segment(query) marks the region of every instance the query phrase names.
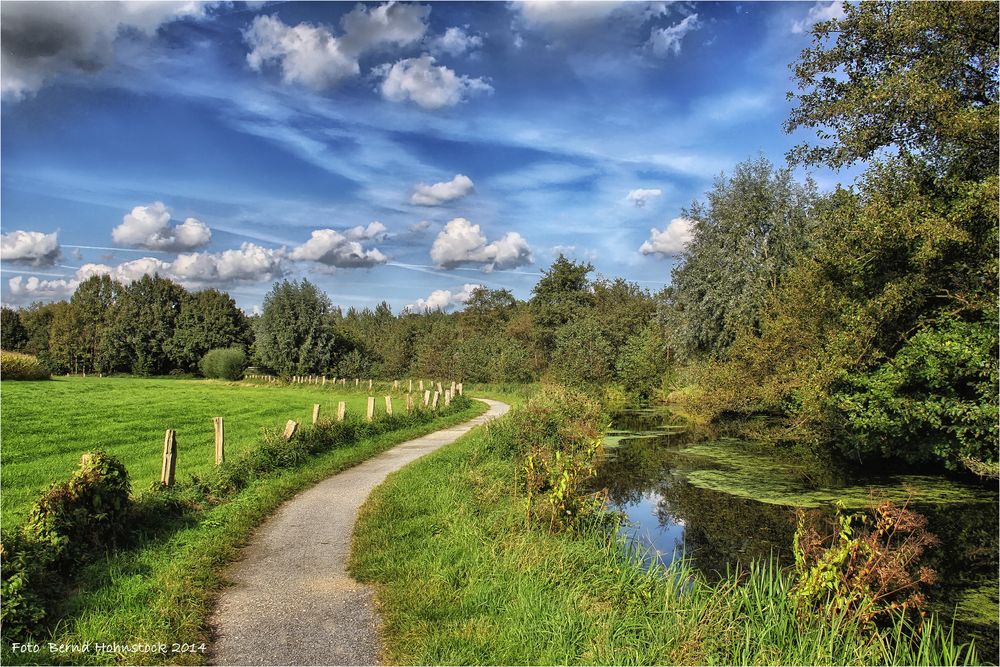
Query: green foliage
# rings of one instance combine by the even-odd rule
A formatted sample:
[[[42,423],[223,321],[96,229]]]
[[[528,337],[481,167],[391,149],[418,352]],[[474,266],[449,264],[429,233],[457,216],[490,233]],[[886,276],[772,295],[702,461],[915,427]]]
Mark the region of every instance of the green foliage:
[[[87,453],[79,468],[67,481],[54,484],[38,499],[32,508],[25,526],[25,534],[34,540],[47,543],[58,552],[73,561],[85,554],[99,552],[114,546],[125,531],[124,519],[130,510],[130,484],[127,470],[117,459],[101,451]]]
[[[0,376],[5,380],[45,380],[50,378],[50,372],[36,357],[29,355],[0,349]]]
[[[246,355],[241,348],[222,348],[210,350],[201,360],[199,367],[202,374],[206,377],[211,378],[224,379],[232,381],[238,380],[242,377],[247,365]]]
[[[814,224],[814,210],[818,204],[818,195],[811,179],[804,184],[795,183],[790,169],[778,169],[764,157],[736,165],[731,176],[720,176],[707,194],[707,203],[694,202],[682,215],[691,221],[693,237],[686,249],[683,260],[673,271],[671,284],[673,288],[666,313],[676,346],[688,357],[701,353],[723,354],[741,331],[758,329],[763,310],[797,257],[809,248],[809,233]]]
[[[945,315],[910,338],[891,359],[869,373],[846,378],[845,387],[833,396],[846,418],[850,431],[839,443],[848,454],[859,457],[897,457],[912,463],[939,461],[955,470],[971,460],[996,466],[998,434],[997,418],[997,321],[967,322]]]
[[[544,350],[550,351],[554,348],[556,331],[561,327],[575,319],[593,304],[593,296],[587,276],[593,269],[592,264],[576,263],[561,254],[545,272],[533,289],[530,307],[539,340]]]
[[[816,517],[799,509],[798,525],[793,546],[795,561],[796,583],[791,593],[805,613],[820,613],[847,618],[866,624],[878,618],[923,609],[924,599],[919,587],[934,583],[936,573],[918,563],[926,548],[938,543],[934,536],[926,532],[926,519],[913,511],[886,501],[873,507],[870,514],[863,513],[845,514],[839,505],[835,518],[836,530],[829,536],[821,535],[816,526]]]
[[[28,333],[21,321],[18,311],[7,307],[2,307],[0,310],[0,349],[11,351],[19,351],[28,342]]]
[[[332,365],[336,337],[328,319],[331,312],[331,304],[328,297],[307,280],[299,282],[285,280],[274,285],[264,300],[263,311],[256,323],[256,355],[263,365],[283,375],[325,373]]]
[[[588,314],[562,326],[556,331],[554,352],[552,358],[550,370],[555,379],[565,384],[577,386],[600,384],[611,380],[615,352],[608,340],[602,334],[597,314]]]
[[[138,375],[158,375],[167,373],[172,367],[169,355],[170,347],[185,291],[181,286],[167,279],[156,276],[146,275],[123,288],[116,305],[109,319],[107,337],[113,344],[107,355],[110,367],[124,369]]]
[[[663,328],[658,322],[651,321],[636,332],[629,336],[616,361],[616,374],[620,382],[632,393],[642,397],[650,397],[661,385],[670,367],[667,337]]]
[[[214,289],[185,294],[181,303],[181,308],[169,346],[169,352],[174,365],[185,370],[193,370],[210,349],[247,346],[252,338],[247,318],[229,295]]]
[[[814,45],[803,51],[793,70],[801,92],[795,97],[797,103],[786,124],[788,131],[815,127],[818,145],[801,145],[791,154],[797,159],[809,162],[823,162],[836,167],[873,157],[882,148],[892,146],[935,164],[940,173],[964,174],[975,179],[995,174],[999,140],[996,133],[998,54],[996,31],[998,12],[996,3],[901,3],[886,1],[843,4],[843,18],[819,22],[813,26]]]

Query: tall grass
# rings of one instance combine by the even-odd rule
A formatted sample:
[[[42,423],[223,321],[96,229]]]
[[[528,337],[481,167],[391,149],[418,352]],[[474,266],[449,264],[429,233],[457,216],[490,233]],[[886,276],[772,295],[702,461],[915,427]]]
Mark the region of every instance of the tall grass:
[[[900,618],[889,628],[873,628],[847,619],[800,613],[790,595],[791,580],[773,563],[752,563],[712,584],[700,576],[690,562],[677,562],[668,569],[650,568],[646,553],[625,546],[613,531],[593,529],[574,536],[551,533],[525,520],[524,498],[517,493],[515,462],[489,446],[490,434],[479,431],[396,473],[369,498],[356,527],[350,571],[361,580],[376,583],[384,630],[386,661],[399,664],[964,664],[978,660],[972,647],[956,646],[949,631],[930,618],[917,628]]]

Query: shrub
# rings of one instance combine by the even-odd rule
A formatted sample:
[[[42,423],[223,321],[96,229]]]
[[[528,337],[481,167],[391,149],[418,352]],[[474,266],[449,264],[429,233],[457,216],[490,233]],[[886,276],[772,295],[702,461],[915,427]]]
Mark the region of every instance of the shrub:
[[[25,533],[29,538],[51,545],[61,557],[73,560],[86,553],[98,552],[115,545],[124,532],[126,516],[130,509],[130,485],[126,469],[117,459],[101,451],[86,454],[80,467],[67,481],[54,484],[40,496],[32,508],[25,526]]]
[[[34,356],[0,349],[0,376],[5,380],[43,380],[50,379],[50,371]]]
[[[836,514],[836,529],[825,537],[817,526],[818,515],[800,510],[794,544],[796,583],[792,593],[808,612],[818,608],[834,615],[840,615],[866,623],[892,612],[920,611],[925,603],[920,585],[935,583],[935,572],[918,564],[926,548],[937,544],[937,538],[926,531],[927,518],[904,507],[885,501],[876,505],[870,515],[863,513],[845,514],[839,505]]]
[[[246,355],[241,348],[217,348],[209,351],[202,359],[200,363],[200,370],[205,377],[231,380],[237,380],[241,378],[247,365]]]

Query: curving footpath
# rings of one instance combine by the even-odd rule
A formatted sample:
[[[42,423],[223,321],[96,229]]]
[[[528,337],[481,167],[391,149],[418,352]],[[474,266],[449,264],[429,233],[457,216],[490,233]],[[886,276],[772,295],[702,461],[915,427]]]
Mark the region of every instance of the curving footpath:
[[[452,442],[475,427],[507,412],[508,404],[479,398],[489,405],[489,411],[468,422],[403,443],[371,459],[331,477],[291,499],[257,529],[242,559],[225,572],[234,585],[222,593],[212,621],[216,636],[213,648],[213,663],[223,665],[376,665],[379,655],[378,619],[374,610],[372,589],[353,580],[347,572],[353,529],[359,509],[371,491],[391,473],[422,456]]]

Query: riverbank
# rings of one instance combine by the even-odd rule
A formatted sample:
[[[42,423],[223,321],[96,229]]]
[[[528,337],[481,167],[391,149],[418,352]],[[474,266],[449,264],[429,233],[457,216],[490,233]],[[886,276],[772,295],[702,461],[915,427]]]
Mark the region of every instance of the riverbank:
[[[932,620],[917,630],[901,621],[884,631],[871,630],[858,623],[800,614],[789,596],[790,579],[771,565],[755,566],[711,584],[682,562],[665,571],[646,567],[640,554],[630,553],[606,531],[590,530],[574,533],[551,533],[527,521],[524,496],[518,493],[519,462],[501,453],[490,440],[493,433],[473,434],[395,474],[371,496],[361,513],[355,536],[350,573],[360,580],[377,584],[385,641],[384,663],[403,664],[958,664],[977,661],[975,653],[955,644]]]

